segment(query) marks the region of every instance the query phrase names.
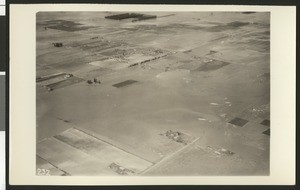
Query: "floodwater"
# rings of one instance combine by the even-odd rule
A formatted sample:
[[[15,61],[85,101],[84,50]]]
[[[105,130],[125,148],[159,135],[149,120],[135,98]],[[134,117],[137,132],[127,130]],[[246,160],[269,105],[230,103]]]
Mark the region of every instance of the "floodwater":
[[[114,13],[63,12],[43,13],[37,14],[37,76],[45,76],[61,72],[73,74],[64,85],[56,86],[49,92],[37,81],[37,151],[37,155],[63,171],[63,175],[122,175],[126,174],[137,175],[269,175],[270,136],[262,133],[271,127],[260,123],[266,120],[270,120],[270,13],[258,13],[244,14],[240,12],[160,13],[146,13],[158,15],[156,19],[133,22],[129,19],[119,21],[103,18]],[[86,147],[76,148],[82,142],[81,137],[66,143],[74,148],[63,149],[56,143],[67,144],[54,137],[76,129],[81,131],[83,139],[88,134],[84,142]],[[112,163],[103,162],[97,151],[95,144],[105,142],[111,147],[111,155]],[[89,158],[90,164],[80,162],[75,172],[71,169],[78,161],[73,159],[68,162],[68,156],[61,158],[55,151],[67,152]],[[176,131],[193,139],[186,144],[163,135],[169,130]],[[122,158],[127,159],[128,163],[140,159],[144,169],[132,173],[123,171],[136,171],[132,165],[121,165]],[[248,122],[241,126],[228,123],[235,118],[240,118]],[[100,83],[87,84],[87,80],[99,79]],[[52,43],[62,42],[64,47],[54,47]],[[96,163],[101,165],[97,171],[91,166]],[[50,146],[52,142],[54,148],[47,148],[48,153],[41,147]],[[127,84],[116,87],[115,84]],[[115,165],[125,169],[116,169]],[[73,77],[80,79],[74,82]],[[78,30],[71,27],[81,27]],[[233,154],[223,154],[227,151]],[[37,162],[37,168],[42,167]],[[59,22],[59,26],[52,25]]]

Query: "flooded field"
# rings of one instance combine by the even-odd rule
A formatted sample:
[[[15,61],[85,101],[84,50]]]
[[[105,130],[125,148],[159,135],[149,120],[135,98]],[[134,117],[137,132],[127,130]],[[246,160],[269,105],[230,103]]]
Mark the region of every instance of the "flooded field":
[[[73,175],[77,176],[108,175],[175,176],[220,176],[269,175],[270,149],[270,14],[262,12],[164,12],[130,13],[96,12],[39,12],[36,16],[36,116],[37,120],[36,153],[37,175],[46,170],[48,175]]]

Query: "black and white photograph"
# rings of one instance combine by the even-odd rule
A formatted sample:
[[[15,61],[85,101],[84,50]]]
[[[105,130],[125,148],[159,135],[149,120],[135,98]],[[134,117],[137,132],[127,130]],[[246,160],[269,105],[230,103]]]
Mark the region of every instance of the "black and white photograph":
[[[270,144],[272,120],[270,118],[270,77],[272,73],[270,69],[270,11],[188,11],[184,12],[156,11],[121,11],[41,11],[36,13],[36,60],[35,64],[36,108],[36,176],[270,176]]]
[[[9,105],[7,142],[9,142],[7,183],[13,186],[60,186],[73,188],[78,186],[101,187],[131,187],[136,188],[148,186],[163,187],[167,186],[182,187],[219,186],[275,185],[294,185],[296,180],[296,95],[296,6],[225,5],[101,4],[70,3],[62,4],[45,4],[14,4],[9,6],[9,64],[8,81]]]

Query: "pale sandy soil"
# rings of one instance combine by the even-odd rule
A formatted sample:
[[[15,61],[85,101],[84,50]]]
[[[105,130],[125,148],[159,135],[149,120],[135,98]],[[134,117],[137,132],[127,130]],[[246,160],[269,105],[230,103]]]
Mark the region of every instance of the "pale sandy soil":
[[[269,166],[270,136],[262,133],[271,127],[260,124],[264,120],[270,120],[270,36],[269,13],[244,14],[240,13],[169,13],[157,13],[157,19],[134,22],[128,20],[116,21],[103,18],[113,13],[81,13],[38,13],[37,18],[37,78],[61,72],[75,75],[58,85],[50,92],[43,86],[51,82],[37,83],[37,169],[44,168],[49,169],[52,175],[233,175],[269,175]],[[70,32],[48,28],[44,29],[45,21],[65,20],[83,24],[89,29]],[[187,143],[181,143],[162,135],[170,130],[180,132],[188,137]],[[236,117],[249,121],[242,127],[228,123]],[[139,81],[125,87],[117,88],[111,85],[128,80]],[[101,83],[88,85],[86,80],[100,79]],[[53,46],[53,42],[61,42],[65,45],[59,48]],[[118,164],[121,168],[117,169],[112,163]],[[225,150],[234,154],[224,154]],[[63,79],[50,79],[56,82]],[[71,80],[75,77],[82,80]],[[159,16],[175,14],[167,17]],[[138,64],[146,60],[150,61]]]

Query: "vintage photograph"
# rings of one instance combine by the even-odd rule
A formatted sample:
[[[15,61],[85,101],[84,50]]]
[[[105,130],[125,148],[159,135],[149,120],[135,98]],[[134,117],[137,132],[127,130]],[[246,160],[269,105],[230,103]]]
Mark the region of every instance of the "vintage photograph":
[[[87,12],[77,11],[51,12],[44,11],[36,13],[36,176],[265,176],[270,176],[270,16],[270,12],[226,12],[222,11],[208,12]]]

